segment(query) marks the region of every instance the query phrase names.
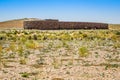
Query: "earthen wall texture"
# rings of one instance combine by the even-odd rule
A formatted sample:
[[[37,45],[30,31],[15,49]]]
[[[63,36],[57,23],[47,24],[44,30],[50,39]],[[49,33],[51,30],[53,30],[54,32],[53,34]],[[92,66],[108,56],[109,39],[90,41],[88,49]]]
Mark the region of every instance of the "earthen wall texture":
[[[67,29],[108,29],[108,24],[104,23],[97,23],[83,22],[66,22],[52,21],[25,21],[24,24],[24,29],[33,29],[48,30],[52,30]]]

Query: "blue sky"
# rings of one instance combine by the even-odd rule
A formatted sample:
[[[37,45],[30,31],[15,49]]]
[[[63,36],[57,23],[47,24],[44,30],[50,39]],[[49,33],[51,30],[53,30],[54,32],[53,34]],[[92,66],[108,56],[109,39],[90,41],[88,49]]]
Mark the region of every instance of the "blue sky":
[[[28,18],[32,18],[49,19],[57,19],[67,21],[77,21],[96,22],[113,23],[115,23],[120,24],[120,0],[0,0],[0,21],[10,20],[11,19]]]

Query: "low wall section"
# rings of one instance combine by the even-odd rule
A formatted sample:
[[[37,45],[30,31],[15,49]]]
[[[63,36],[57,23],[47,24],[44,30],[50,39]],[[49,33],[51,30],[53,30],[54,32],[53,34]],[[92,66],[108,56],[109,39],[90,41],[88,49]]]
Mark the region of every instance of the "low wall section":
[[[108,24],[102,23],[97,23],[83,22],[66,22],[52,21],[25,21],[24,24],[24,29],[35,29],[46,30],[50,30],[65,29],[108,29]]]

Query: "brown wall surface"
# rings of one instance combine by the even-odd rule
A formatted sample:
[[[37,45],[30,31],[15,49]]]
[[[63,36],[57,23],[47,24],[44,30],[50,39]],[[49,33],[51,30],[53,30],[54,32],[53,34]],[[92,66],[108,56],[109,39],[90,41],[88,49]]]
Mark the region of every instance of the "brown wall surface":
[[[24,24],[24,28],[27,29],[39,29],[43,30],[48,29],[48,30],[53,29],[57,29],[59,25],[58,26],[59,23],[55,21],[25,21]]]
[[[27,29],[36,29],[45,30],[49,30],[64,29],[108,29],[108,24],[102,23],[97,23],[83,22],[66,22],[52,21],[25,21],[24,24],[24,28]]]

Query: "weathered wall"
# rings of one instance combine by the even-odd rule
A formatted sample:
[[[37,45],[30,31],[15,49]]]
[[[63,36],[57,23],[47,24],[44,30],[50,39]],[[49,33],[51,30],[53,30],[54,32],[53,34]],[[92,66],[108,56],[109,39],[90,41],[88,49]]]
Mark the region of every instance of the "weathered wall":
[[[39,29],[43,30],[48,29],[49,30],[54,29],[58,29],[59,25],[60,24],[56,21],[25,21],[24,24],[24,28],[27,29]]]
[[[63,28],[70,29],[108,29],[108,24],[99,23],[95,23],[81,22],[60,22],[59,24],[61,29],[65,29]]]
[[[64,29],[108,29],[108,24],[100,23],[95,23],[81,22],[66,22],[52,21],[25,21],[24,24],[24,28],[27,29],[36,29],[45,30],[49,30]]]

